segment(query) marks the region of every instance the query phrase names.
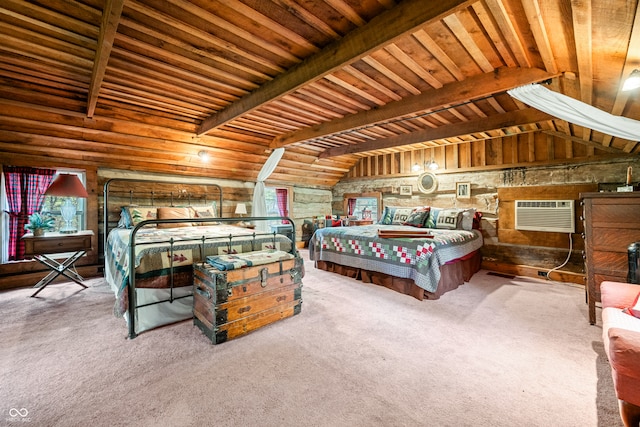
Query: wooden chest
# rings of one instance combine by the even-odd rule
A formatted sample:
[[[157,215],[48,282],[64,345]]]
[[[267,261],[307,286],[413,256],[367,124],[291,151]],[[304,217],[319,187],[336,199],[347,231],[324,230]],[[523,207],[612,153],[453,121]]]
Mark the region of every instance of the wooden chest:
[[[301,312],[301,280],[304,274],[302,257],[267,264],[227,271],[221,271],[206,263],[194,263],[194,322],[215,345],[246,334],[261,327],[297,314]]]

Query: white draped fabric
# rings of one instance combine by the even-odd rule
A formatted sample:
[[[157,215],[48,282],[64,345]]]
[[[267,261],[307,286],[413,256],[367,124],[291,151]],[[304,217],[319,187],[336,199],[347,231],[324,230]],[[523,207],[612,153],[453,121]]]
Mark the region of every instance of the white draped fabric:
[[[613,136],[633,141],[640,139],[640,121],[635,120],[620,116],[616,116],[572,98],[550,90],[538,84],[530,84],[506,91],[511,96],[530,106],[561,119]]]
[[[258,217],[262,217],[267,215],[265,196],[265,188],[264,181],[273,173],[284,153],[284,148],[276,148],[271,154],[263,166],[258,175],[256,184],[254,190],[252,201],[252,212],[251,216]],[[256,230],[263,231],[269,231],[267,222],[262,221],[258,221],[256,225]]]

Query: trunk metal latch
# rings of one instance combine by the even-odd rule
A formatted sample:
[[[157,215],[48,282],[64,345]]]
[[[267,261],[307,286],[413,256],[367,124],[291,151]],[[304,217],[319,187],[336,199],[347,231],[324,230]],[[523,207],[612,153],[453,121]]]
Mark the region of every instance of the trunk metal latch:
[[[268,268],[264,268],[260,270],[260,273],[261,287],[264,287],[263,288],[267,286],[268,270]]]

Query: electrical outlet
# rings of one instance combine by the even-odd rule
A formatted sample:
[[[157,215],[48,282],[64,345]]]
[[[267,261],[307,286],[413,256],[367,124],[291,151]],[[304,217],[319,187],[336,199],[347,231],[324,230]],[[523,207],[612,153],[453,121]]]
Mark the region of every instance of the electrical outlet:
[[[547,277],[547,273],[544,271],[538,271],[538,276],[545,277]]]

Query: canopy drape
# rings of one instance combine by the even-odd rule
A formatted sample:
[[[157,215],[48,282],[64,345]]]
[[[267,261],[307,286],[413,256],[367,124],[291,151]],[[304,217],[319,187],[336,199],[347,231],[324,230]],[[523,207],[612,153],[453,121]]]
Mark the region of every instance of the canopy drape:
[[[252,216],[257,217],[262,217],[267,215],[265,196],[265,188],[264,181],[273,173],[284,153],[284,148],[276,148],[271,154],[263,166],[258,175],[256,184],[254,189],[252,201]],[[263,221],[259,221],[256,225],[256,229],[260,231],[268,231],[268,224]]]
[[[538,84],[530,84],[506,91],[509,95],[532,107],[569,122],[589,128],[612,136],[634,141],[640,140],[640,122],[629,118],[613,115],[597,108],[567,96],[548,89]]]

